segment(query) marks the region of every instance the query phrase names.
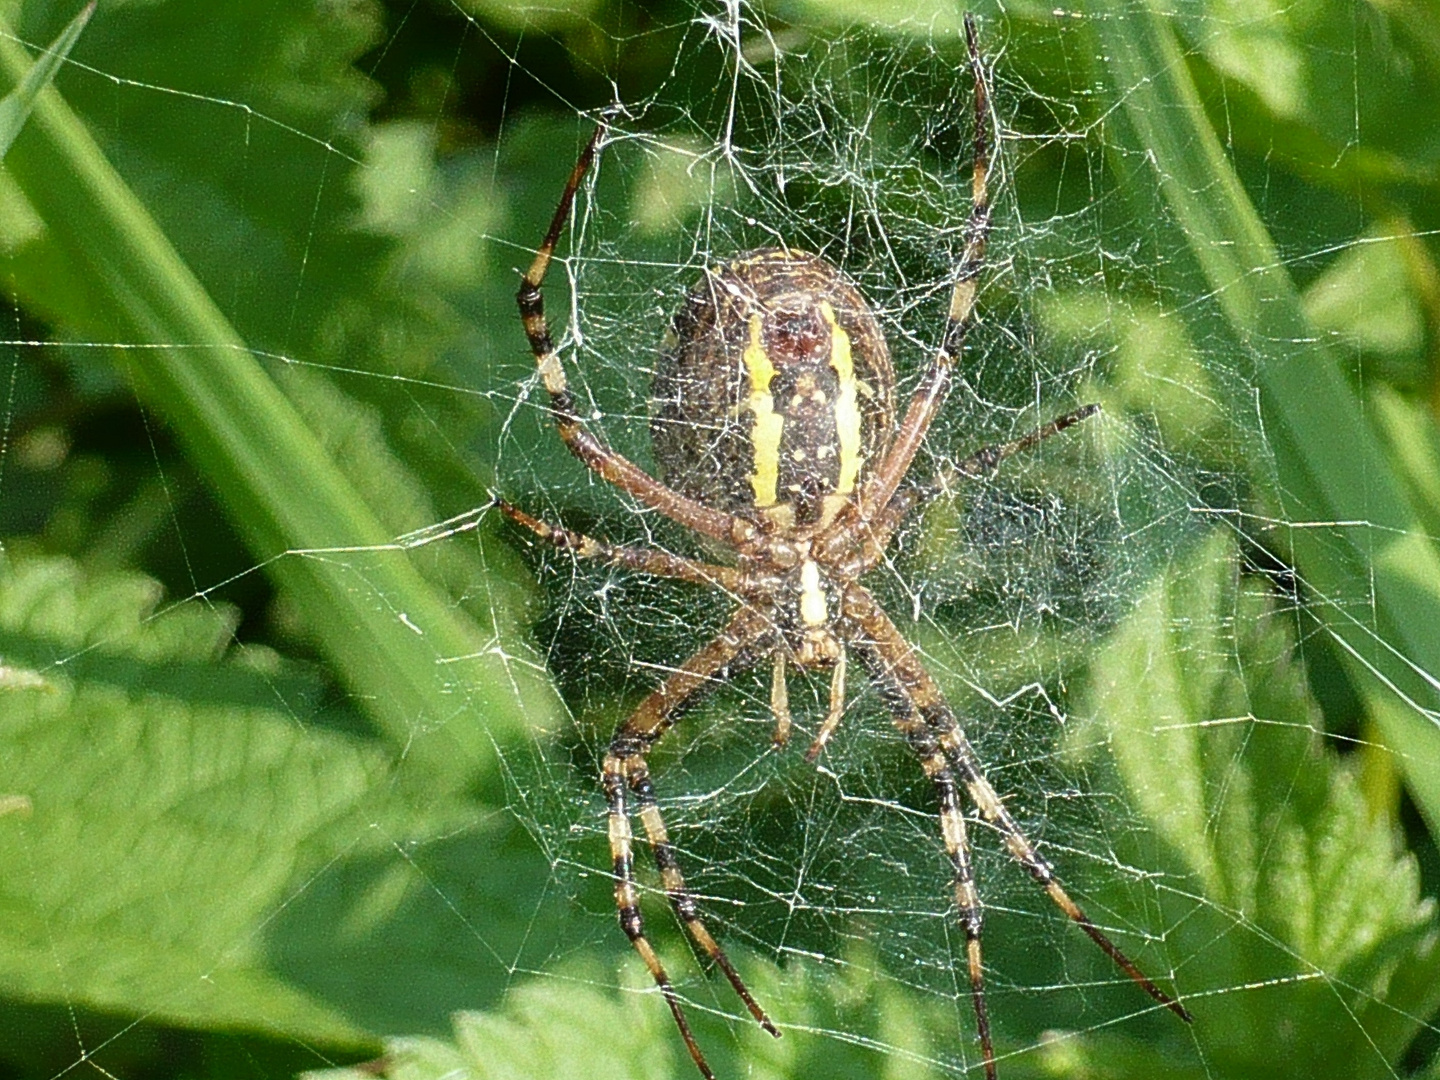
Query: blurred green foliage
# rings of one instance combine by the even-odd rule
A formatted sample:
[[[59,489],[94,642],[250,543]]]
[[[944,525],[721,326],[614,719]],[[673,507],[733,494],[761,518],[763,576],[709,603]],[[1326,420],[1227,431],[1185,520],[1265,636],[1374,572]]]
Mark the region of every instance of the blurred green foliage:
[[[694,645],[715,604],[538,556],[479,508],[497,487],[571,523],[635,539],[647,535],[608,489],[587,483],[522,394],[532,365],[513,311],[513,287],[596,109],[627,104],[574,238],[581,335],[623,352],[581,378],[618,445],[645,460],[645,356],[702,260],[774,236],[833,251],[885,312],[903,381],[923,364],[964,212],[967,85],[954,5],[793,2],[748,6],[737,53],[723,5],[517,2],[103,3],[0,174],[0,249],[12,326],[0,366],[0,1075],[40,1079],[92,1062],[113,1077],[284,1076],[374,1058],[391,1077],[685,1076],[690,1064],[614,926],[592,782],[596,744],[662,665]],[[1099,5],[1090,18],[1034,4],[978,9],[1005,129],[994,262],[966,378],[931,449],[961,452],[1078,396],[1106,406],[1097,430],[929,513],[903,540],[889,602],[928,608],[907,624],[1021,804],[1046,797],[1043,839],[1103,923],[1196,1013],[1193,1029],[1156,1014],[993,853],[980,855],[997,1038],[1005,1077],[1435,1075],[1440,748],[1434,685],[1440,525],[1439,11],[1423,0],[1283,5]],[[925,790],[893,741],[856,735],[818,777],[767,757],[754,795],[676,825],[748,979],[787,1031],[777,1043],[743,1023],[660,917],[651,919],[713,1062],[727,1076],[945,1076],[976,1068],[967,1000],[945,968],[944,879]],[[769,736],[699,724],[656,756],[697,792],[721,790]],[[33,52],[75,14],[66,4],[12,1],[0,13]],[[1047,710],[999,706],[980,689],[1038,678],[1071,720],[1058,742]],[[836,891],[828,907],[784,906],[796,864]],[[824,814],[836,847],[799,852],[804,813]],[[551,317],[570,323],[569,282],[557,271]],[[409,536],[454,518],[455,535],[415,547]],[[0,59],[13,81],[28,57],[13,41]],[[888,817],[835,789],[883,795]],[[768,73],[729,94],[738,69]],[[700,715],[732,716],[733,694]]]

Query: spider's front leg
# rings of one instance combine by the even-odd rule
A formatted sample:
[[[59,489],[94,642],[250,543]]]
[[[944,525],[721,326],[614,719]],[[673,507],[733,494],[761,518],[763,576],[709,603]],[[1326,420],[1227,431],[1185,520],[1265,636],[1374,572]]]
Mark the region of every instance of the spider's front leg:
[[[978,278],[984,265],[991,220],[988,184],[990,159],[989,118],[989,86],[978,43],[978,35],[973,17],[967,13],[964,22],[974,85],[974,144],[971,211],[966,229],[966,244],[957,268],[945,325],[931,368],[923,376],[888,451],[866,483],[860,497],[860,521],[871,522],[888,505],[905,476],[941,406],[949,386],[952,370],[973,321]]]
[[[647,696],[615,733],[603,764],[602,779],[608,807],[608,828],[615,881],[615,894],[620,924],[664,996],[695,1065],[707,1080],[715,1078],[691,1031],[676,991],[646,935],[634,875],[630,819],[626,789],[632,792],[669,900],[694,941],[723,972],[756,1021],[777,1038],[781,1034],[756,1002],[729,959],[701,919],[695,899],[686,885],[660,812],[645,757],[649,749],[676,723],[683,707],[694,704],[697,695],[754,662],[764,641],[774,630],[767,619],[752,607],[741,607],[723,632],[672,673],[659,688]]]
[[[570,215],[575,195],[597,151],[605,126],[599,124],[576,162],[543,241],[521,283],[517,297],[522,323],[550,402],[550,411],[560,437],[573,454],[598,475],[664,515],[705,535],[733,545],[751,543],[759,534],[753,523],[687,498],[654,478],[589,432],[582,421],[548,326],[542,288],[556,245]]]

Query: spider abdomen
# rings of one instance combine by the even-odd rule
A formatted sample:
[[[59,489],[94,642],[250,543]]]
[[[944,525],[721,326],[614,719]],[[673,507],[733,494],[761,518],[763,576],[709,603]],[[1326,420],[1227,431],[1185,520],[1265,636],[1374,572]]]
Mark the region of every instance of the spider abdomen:
[[[893,373],[885,340],[865,299],[837,268],[821,257],[785,249],[759,249],[705,273],[675,317],[673,336],[662,353],[653,385],[652,443],[666,482],[689,497],[736,514],[790,528],[827,520],[854,492],[867,462],[884,455],[893,429]]]

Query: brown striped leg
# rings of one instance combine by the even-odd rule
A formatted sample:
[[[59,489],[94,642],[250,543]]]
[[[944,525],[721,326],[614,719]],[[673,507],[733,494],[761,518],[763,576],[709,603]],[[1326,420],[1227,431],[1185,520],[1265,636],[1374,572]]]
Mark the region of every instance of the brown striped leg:
[[[902,481],[942,403],[950,381],[953,363],[960,353],[973,320],[978,277],[983,267],[992,216],[987,183],[990,160],[989,115],[989,89],[973,17],[966,13],[965,29],[974,83],[974,151],[971,212],[967,226],[966,247],[959,262],[944,330],[932,365],[920,382],[888,452],[867,481],[860,499],[860,520],[872,520],[890,501]]]
[[[598,126],[577,160],[540,248],[521,282],[517,297],[522,322],[544,386],[550,397],[550,410],[559,434],[572,453],[603,478],[664,515],[703,534],[735,545],[753,541],[759,535],[756,526],[721,510],[709,508],[674,491],[604,444],[584,427],[552,339],[545,314],[542,287],[556,245],[570,213],[576,191],[592,161],[605,127]]]
[[[933,734],[982,816],[1000,833],[1013,857],[1024,867],[1058,907],[1088,935],[1147,994],[1188,1023],[1193,1019],[1182,1004],[1158,988],[1085,914],[1060,885],[1050,864],[1036,851],[984,775],[979,761],[948,704],[908,643],[863,587],[853,584],[846,589],[844,612],[861,633],[852,646],[867,664],[875,683],[895,701],[904,698]]]
[[[987,1080],[996,1080],[996,1065],[984,991],[981,943],[983,913],[975,885],[964,818],[960,805],[959,791],[954,772],[933,732],[918,714],[909,697],[895,691],[892,684],[877,682],[891,709],[896,724],[920,759],[924,770],[934,783],[938,794],[941,829],[947,855],[951,863],[957,916],[966,939],[967,964],[972,1000]]]
[[[926,483],[906,483],[871,523],[865,546],[861,572],[877,564],[883,556],[895,531],[917,506],[924,505],[967,480],[990,476],[1006,458],[1033,448],[1041,442],[1099,413],[1102,408],[1097,404],[1089,404],[1046,423],[1015,440],[982,448],[942,470],[938,476]]]
[[[676,992],[645,933],[634,876],[631,826],[626,801],[627,785],[642,777],[653,810],[653,791],[649,786],[645,753],[675,723],[684,707],[695,702],[700,691],[714,686],[753,661],[772,630],[767,620],[752,608],[742,607],[719,635],[673,672],[660,687],[647,696],[614,735],[603,765],[602,780],[608,807],[608,828],[615,881],[615,895],[621,927],[641,957],[665,999],[695,1065],[706,1080],[715,1078],[692,1034]],[[751,1011],[773,1032],[777,1033],[756,1005],[726,959],[717,959]],[[710,944],[720,951],[697,918],[694,925],[687,921],[687,928],[696,936],[695,925]],[[637,789],[643,816],[646,797]],[[671,881],[665,881],[668,894]]]
[[[632,836],[625,800],[625,763],[612,755],[605,759],[602,776],[608,807],[608,828],[614,875],[616,880],[615,893],[620,925],[647,968],[666,1001],[689,1053],[702,1075],[708,1080],[716,1080],[692,1033],[676,992],[645,933],[634,878]]]
[[[955,464],[952,471],[956,477],[977,478],[991,475],[1002,461],[1018,453],[1030,450],[1043,441],[1099,413],[1102,406],[1092,403],[1057,418],[1031,431],[1015,440],[982,448]]]
[[[614,545],[559,526],[552,526],[503,500],[497,500],[495,506],[509,518],[559,549],[571,551],[581,557],[655,576],[675,579],[717,587],[733,594],[740,590],[744,582],[744,577],[738,569],[691,560],[657,548]]]
[[[710,933],[700,917],[695,899],[687,888],[658,806],[648,769],[642,761],[630,765],[628,771],[630,786],[635,795],[640,816],[667,894],[677,914],[696,943],[723,972],[756,1021],[776,1038],[781,1034],[754,999],[726,954]]]
[[[1094,924],[1068,895],[1056,878],[1052,867],[1035,849],[983,774],[977,756],[947,707],[935,711],[935,715],[948,714],[948,729],[943,719],[937,721],[941,744],[986,820],[998,829],[1012,855],[1031,875],[1056,905],[1090,937],[1122,971],[1156,1001],[1188,1023],[1194,1020],[1181,1003],[1160,989]]]

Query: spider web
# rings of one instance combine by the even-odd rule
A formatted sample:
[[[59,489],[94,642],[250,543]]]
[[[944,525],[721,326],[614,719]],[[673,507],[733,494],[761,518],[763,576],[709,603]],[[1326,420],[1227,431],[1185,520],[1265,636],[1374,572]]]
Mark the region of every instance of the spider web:
[[[580,204],[569,270],[571,331],[562,349],[598,425],[621,450],[644,461],[656,336],[705,266],[729,253],[780,243],[822,253],[843,266],[873,304],[894,350],[903,398],[930,359],[965,236],[970,89],[954,33],[893,46],[851,87],[856,52],[871,53],[865,37],[811,42],[789,54],[739,11],[696,26],[694,49],[741,49],[727,92],[673,116],[663,97],[630,105],[624,133],[606,146],[596,182]],[[908,532],[874,583],[959,707],[1000,787],[1039,804],[1023,810],[1037,834],[1122,873],[1114,837],[1136,827],[1133,817],[1060,767],[1055,748],[1067,715],[1063,688],[1074,664],[1135,601],[1160,566],[1206,527],[1195,507],[1194,465],[1163,451],[1157,432],[1127,430],[1107,457],[1090,431],[940,506]],[[654,770],[693,884],[727,934],[759,950],[849,962],[850,946],[869,940],[880,953],[865,969],[966,1003],[957,975],[964,967],[924,780],[871,692],[854,694],[841,734],[817,771],[769,747],[768,671],[738,678],[655,752]],[[1008,281],[1102,274],[1092,235],[1113,198],[1085,181],[1087,206],[1032,228],[1017,220],[1008,143],[997,179],[996,265],[980,295],[987,318],[970,343],[962,380],[916,471],[1021,433],[1092,395],[1100,354],[1084,345],[1052,348],[1005,290]],[[548,613],[539,638],[580,718],[577,753],[592,774],[625,707],[723,623],[728,604],[575,562],[563,556],[541,558]],[[548,420],[528,399],[500,440],[500,486],[530,492],[550,520],[580,521],[596,534],[693,549],[674,529],[600,487],[556,493],[544,481],[564,469],[536,461],[532,443],[516,429]],[[1068,928],[1025,899],[1019,877],[982,828],[979,877],[1001,891],[992,922],[1016,918],[1012,939],[1046,943],[1055,961]],[[558,864],[603,870],[603,805],[592,791],[579,833],[570,822],[558,836],[541,813],[531,822]],[[658,236],[632,208],[650,197],[685,223]],[[799,720],[801,745],[815,733],[824,687],[816,680]],[[931,90],[932,100],[906,100],[907,86]],[[993,991],[1003,1012],[1007,987],[1003,977]],[[677,187],[694,207],[673,206]],[[1056,970],[1040,986],[1066,984]]]
[[[705,268],[759,245],[799,246],[835,261],[870,300],[890,344],[903,402],[933,357],[970,211],[971,86],[958,15],[686,4],[655,13],[397,9],[360,66],[372,74],[438,31],[437,61],[417,65],[407,109],[362,123],[366,93],[336,81],[330,110],[165,68],[152,78],[98,41],[70,92],[249,347],[233,355],[224,336],[157,338],[191,361],[258,367],[279,383],[376,511],[385,536],[255,542],[239,562],[183,489],[227,482],[204,463],[180,470],[166,430],[203,463],[146,373],[148,343],[92,313],[100,286],[72,284],[25,214],[27,173],[9,197],[17,333],[0,453],[0,497],[10,496],[0,677],[22,700],[0,759],[31,816],[0,816],[18,929],[4,940],[6,1009],[36,1031],[13,1056],[17,1075],[58,1076],[86,1064],[118,1077],[153,1066],[156,1031],[243,1049],[252,1067],[275,1075],[372,1056],[385,1035],[394,1075],[685,1075],[689,1065],[663,1005],[616,926],[599,764],[614,728],[646,693],[725,623],[726,597],[588,564],[519,536],[488,506],[491,493],[596,537],[714,557],[698,540],[589,475],[556,439],[510,299],[580,146],[603,109],[610,124],[545,289],[552,330],[591,429],[649,469],[650,380],[669,319]],[[1392,83],[1371,95],[1359,71],[1381,35],[1291,13],[1205,13],[1177,22],[1178,61],[1233,95],[1231,154],[1280,251],[1221,285],[1185,203],[1225,188],[1181,123],[1179,163],[1126,110],[1169,70],[1142,53],[1138,78],[1107,62],[1142,8],[1096,16],[1019,9],[981,19],[997,129],[990,257],[956,385],[913,470],[922,476],[1092,400],[1103,414],[922,509],[868,582],[946,691],[998,792],[1099,926],[1197,1017],[1188,1029],[1143,995],[1036,889],[993,831],[971,815],[990,1004],[1003,1076],[1405,1075],[1434,1051],[1437,924],[1416,857],[1428,857],[1434,676],[1386,590],[1387,553],[1404,538],[1417,591],[1432,588],[1425,494],[1436,456],[1425,410],[1425,226],[1371,209],[1356,177],[1317,181],[1282,127],[1275,164],[1242,122],[1300,114],[1339,69],[1347,108],[1306,119],[1351,157],[1424,152],[1368,125]],[[773,1043],[690,953],[639,844],[643,912],[713,1065],[724,1075],[981,1075],[964,960],[931,788],[865,680],[853,674],[843,724],[815,767],[800,754],[824,716],[827,677],[794,677],[792,747],[773,748],[767,665],[710,693],[650,755],[662,811],[703,914],[787,1037]],[[1373,475],[1372,513],[1341,515],[1307,462],[1273,372],[1292,354],[1342,370],[1402,468],[1402,497],[1423,508],[1398,526]],[[127,512],[67,542],[62,511],[82,500],[36,495],[72,453],[62,404],[119,398],[140,418],[141,461],[125,460]],[[421,640],[417,680],[454,705],[440,714],[369,701],[323,627],[363,609]],[[472,51],[502,59],[497,131],[468,130],[446,93],[464,80]],[[1238,315],[1251,282],[1281,272],[1303,286],[1304,334]],[[450,637],[395,589],[394,555],[405,551],[472,634]],[[155,120],[217,154],[184,167],[206,181],[166,205]],[[351,608],[318,609],[285,568],[334,574]],[[147,505],[170,530],[160,555],[115,539]],[[573,101],[560,53],[613,100]],[[54,324],[63,353],[42,369],[35,316]],[[223,43],[213,27],[186,54],[200,60]],[[92,546],[134,559],[56,559]],[[171,585],[166,604],[137,566]],[[130,811],[129,791],[165,792]],[[35,14],[21,40],[48,40]],[[1345,577],[1356,549],[1373,563]]]

